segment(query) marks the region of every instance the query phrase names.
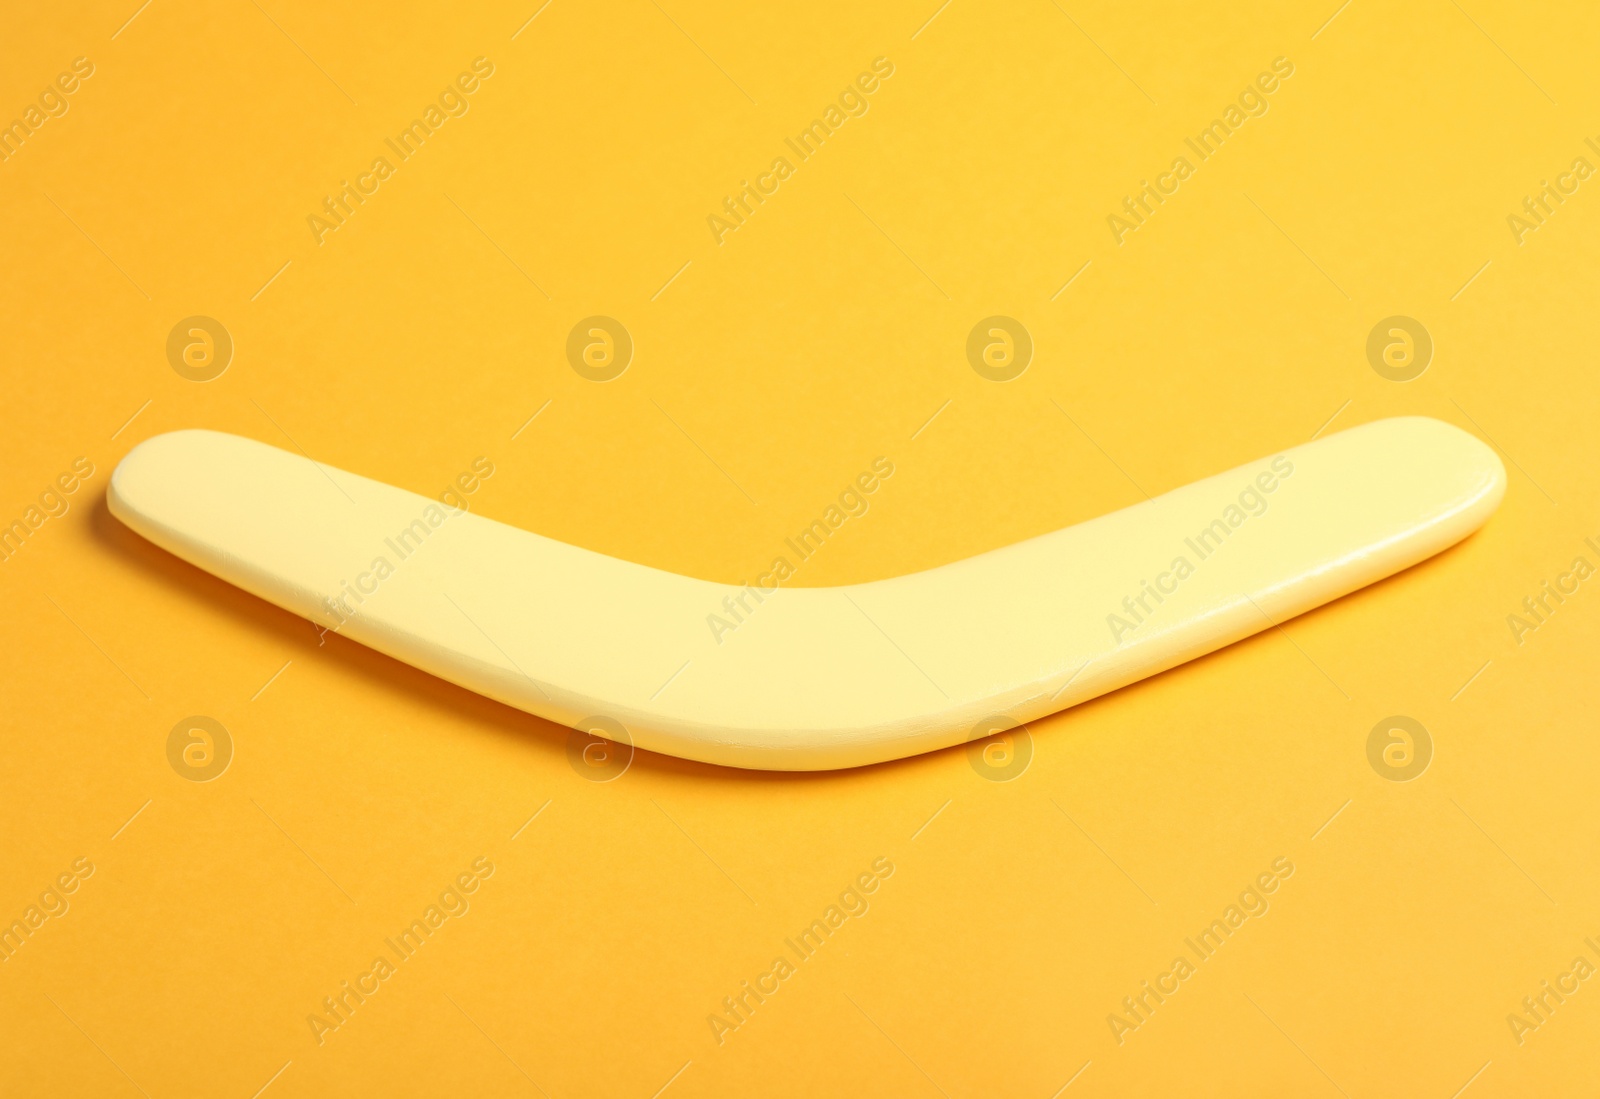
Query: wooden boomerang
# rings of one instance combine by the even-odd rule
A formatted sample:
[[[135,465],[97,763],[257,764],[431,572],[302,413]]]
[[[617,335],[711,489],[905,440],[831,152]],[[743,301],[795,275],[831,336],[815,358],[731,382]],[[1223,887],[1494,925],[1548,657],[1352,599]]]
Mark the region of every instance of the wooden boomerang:
[[[1488,519],[1506,491],[1505,468],[1490,447],[1443,421],[1407,416],[1369,423],[1270,456],[1083,523],[923,572],[840,587],[754,589],[689,578],[572,546],[242,437],[205,430],[177,431],[143,441],[117,465],[107,494],[111,513],[152,542],[249,592],[427,672],[541,717],[659,752],[745,769],[804,770],[857,766],[930,751],[1028,722],[1203,655],[1419,562],[1469,535]],[[707,627],[729,595],[742,595],[746,612],[735,634]]]

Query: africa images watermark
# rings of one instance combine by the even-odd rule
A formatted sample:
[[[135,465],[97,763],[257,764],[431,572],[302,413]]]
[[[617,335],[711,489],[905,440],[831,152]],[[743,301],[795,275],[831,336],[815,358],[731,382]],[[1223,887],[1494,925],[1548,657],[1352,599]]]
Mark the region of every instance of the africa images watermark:
[[[324,1045],[327,1035],[348,1024],[359,1007],[379,992],[383,985],[398,972],[398,966],[412,958],[449,920],[463,918],[471,908],[469,898],[495,871],[495,865],[486,857],[480,856],[438,895],[437,903],[429,903],[420,917],[414,920],[396,936],[384,938],[384,943],[394,960],[380,953],[367,968],[357,973],[353,981],[341,980],[339,989],[322,1000],[322,1013],[309,1013],[306,1020],[316,1045]]]
[[[570,768],[580,777],[590,782],[607,783],[621,777],[629,769],[635,754],[631,736],[623,723],[604,715],[593,715],[574,723],[567,735],[566,754]]]
[[[965,752],[972,770],[980,777],[992,782],[1011,782],[1027,771],[1033,757],[1033,740],[1029,727],[1005,714],[993,714],[979,721],[969,732]]]
[[[1553,582],[1548,579],[1542,581],[1535,595],[1523,598],[1522,613],[1514,613],[1507,616],[1507,623],[1516,645],[1524,645],[1527,634],[1537,631],[1571,598],[1579,592],[1581,583],[1595,574],[1595,566],[1585,557],[1580,555],[1573,559],[1568,570],[1557,574]],[[1585,539],[1585,544],[1599,556],[1600,545],[1592,536]]]
[[[1262,71],[1224,110],[1219,118],[1215,118],[1194,137],[1185,137],[1184,142],[1202,164],[1217,153],[1227,139],[1239,131],[1250,118],[1260,118],[1271,108],[1268,96],[1280,87],[1280,82],[1293,76],[1296,66],[1286,57],[1281,56],[1271,61],[1271,71]],[[1154,185],[1147,179],[1141,180],[1139,190],[1123,199],[1123,214],[1113,213],[1107,215],[1107,224],[1117,244],[1121,245],[1129,234],[1140,228],[1198,169],[1184,154],[1174,159],[1169,170],[1157,175]]]
[[[0,563],[8,562],[49,519],[64,516],[70,508],[69,497],[95,474],[95,466],[87,457],[79,456],[70,468],[57,476],[37,497],[37,504],[30,504],[18,518],[0,527]]]
[[[1017,319],[1003,315],[992,315],[976,323],[969,333],[966,344],[966,351],[969,364],[978,375],[989,381],[1004,383],[1015,380],[1025,372],[1033,357],[1034,351],[1033,339],[1028,329]]]
[[[754,981],[742,980],[740,990],[721,1001],[725,1014],[709,1013],[706,1021],[719,1047],[725,1042],[727,1034],[737,1030],[751,1020],[757,1008],[778,992],[786,981],[798,972],[798,966],[811,959],[850,919],[864,917],[871,907],[867,896],[876,892],[895,871],[895,865],[886,857],[875,858],[868,872],[861,873],[838,895],[837,903],[830,903],[819,918],[815,919],[796,936],[783,940],[794,960],[780,954]]]
[[[1137,630],[1165,600],[1164,596],[1174,594],[1181,583],[1195,572],[1198,564],[1217,552],[1228,538],[1250,518],[1264,515],[1269,507],[1268,496],[1293,474],[1294,466],[1286,456],[1278,455],[1238,494],[1237,501],[1226,506],[1221,515],[1183,542],[1196,556],[1195,563],[1182,554],[1174,558],[1168,570],[1157,575],[1154,582],[1141,580],[1139,592],[1122,600],[1122,609],[1128,616],[1112,612],[1106,616],[1115,644],[1121,644],[1125,636]]]
[[[490,459],[481,456],[474,460],[468,471],[457,476],[439,496],[440,503],[428,502],[415,520],[382,541],[396,560],[382,554],[375,555],[367,570],[358,574],[353,581],[342,579],[337,596],[323,596],[322,606],[334,623],[331,627],[318,624],[320,646],[327,632],[338,632],[357,612],[357,608],[378,591],[384,581],[395,573],[399,565],[419,551],[434,531],[443,527],[450,519],[469,512],[467,496],[475,492],[496,470]]]
[[[1185,938],[1184,942],[1195,960],[1181,954],[1151,980],[1142,980],[1140,990],[1122,1000],[1123,1013],[1109,1012],[1106,1021],[1118,1045],[1124,1044],[1127,1035],[1148,1023],[1157,1009],[1182,988],[1183,984],[1198,972],[1198,966],[1209,960],[1250,920],[1264,917],[1270,909],[1269,895],[1275,893],[1295,871],[1294,863],[1281,855],[1246,888],[1224,910],[1223,914],[1194,936]]]
[[[1507,216],[1507,224],[1518,245],[1525,243],[1527,235],[1542,227],[1561,205],[1579,189],[1580,185],[1596,172],[1590,161],[1581,156],[1575,159],[1567,171],[1556,175],[1554,185],[1548,180],[1542,180],[1540,189],[1525,198],[1522,205],[1522,214],[1512,213]],[[1587,135],[1584,140],[1591,150],[1600,156],[1600,144]]]
[[[51,119],[61,117],[69,111],[71,103],[69,97],[80,89],[81,83],[94,75],[96,66],[86,57],[78,57],[71,62],[70,70],[59,73],[53,82],[43,89],[32,103],[0,130],[0,162],[8,160]]]
[[[470,110],[469,96],[478,90],[480,82],[493,76],[496,68],[488,58],[479,56],[472,61],[470,71],[463,71],[410,124],[393,137],[384,137],[384,143],[401,163],[407,161],[452,118],[459,118]],[[357,174],[355,182],[343,179],[341,189],[325,198],[321,214],[307,214],[307,224],[318,245],[324,244],[327,234],[342,227],[361,205],[397,172],[397,165],[385,155],[374,159],[368,172]]]
[[[1512,1036],[1518,1046],[1523,1045],[1529,1033],[1537,1030],[1550,1021],[1556,1010],[1581,989],[1583,983],[1596,973],[1596,967],[1583,954],[1575,956],[1567,969],[1557,974],[1553,986],[1550,980],[1540,979],[1541,988],[1521,1001],[1520,1010],[1509,1013],[1506,1020]],[[1584,945],[1600,960],[1600,948],[1593,937],[1585,937]]]
[[[1366,346],[1368,362],[1376,374],[1388,381],[1402,383],[1413,381],[1427,370],[1434,353],[1434,343],[1431,333],[1419,320],[1403,315],[1393,315],[1380,320],[1369,333]]]
[[[47,887],[38,896],[37,902],[28,905],[20,917],[12,921],[9,926],[0,926],[0,963],[8,962],[22,947],[52,919],[58,919],[66,915],[70,908],[68,897],[79,889],[83,881],[95,874],[95,865],[86,857],[79,857]]]
[[[166,743],[166,756],[173,771],[181,777],[193,782],[202,783],[211,781],[225,773],[234,755],[234,742],[230,732],[217,719],[204,715],[192,715],[177,722],[170,731]]]
[[[785,147],[801,162],[808,160],[852,118],[864,116],[870,108],[869,96],[880,87],[880,82],[893,76],[896,68],[888,58],[880,56],[872,60],[871,71],[862,71],[826,109],[795,137],[784,139]],[[796,173],[798,167],[786,156],[777,156],[768,171],[757,175],[755,183],[745,180],[733,195],[725,197],[722,206],[724,216],[714,213],[707,216],[707,224],[716,242],[721,246],[728,234],[742,227],[758,208]]]
[[[166,347],[169,364],[178,375],[188,381],[202,383],[213,381],[224,373],[232,361],[234,345],[231,333],[219,320],[203,315],[194,315],[179,320],[169,332]]]
[[[1433,739],[1427,729],[1417,720],[1406,715],[1392,715],[1376,723],[1370,731],[1366,743],[1366,755],[1373,772],[1387,780],[1399,783],[1408,782],[1418,777],[1426,771],[1433,756]]]
[[[807,561],[850,519],[865,515],[871,505],[866,497],[876,491],[895,471],[894,463],[885,457],[879,457],[840,493],[835,504],[828,506],[820,518],[815,519],[794,537],[785,539],[785,544],[799,559],[795,564],[782,554],[774,558],[768,572],[759,576],[753,584],[746,583],[736,594],[724,596],[721,612],[708,614],[706,623],[718,645],[723,643],[726,635],[738,629],[778,587],[795,575],[799,565]]]

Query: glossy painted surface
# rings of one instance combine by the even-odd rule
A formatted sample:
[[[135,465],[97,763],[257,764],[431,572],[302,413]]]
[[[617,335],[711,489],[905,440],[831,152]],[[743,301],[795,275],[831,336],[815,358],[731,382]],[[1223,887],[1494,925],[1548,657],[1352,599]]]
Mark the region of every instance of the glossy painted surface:
[[[153,437],[129,453],[114,472],[108,498],[114,515],[157,544],[254,594],[445,679],[557,722],[602,732],[618,722],[637,746],[723,765],[782,770],[835,769],[916,754],[1046,715],[1202,655],[1410,566],[1464,538],[1489,518],[1505,492],[1505,470],[1491,448],[1437,419],[1403,417],[1370,423],[1283,451],[1087,522],[921,573],[835,588],[739,588],[669,573],[565,544],[238,436],[196,429]]]

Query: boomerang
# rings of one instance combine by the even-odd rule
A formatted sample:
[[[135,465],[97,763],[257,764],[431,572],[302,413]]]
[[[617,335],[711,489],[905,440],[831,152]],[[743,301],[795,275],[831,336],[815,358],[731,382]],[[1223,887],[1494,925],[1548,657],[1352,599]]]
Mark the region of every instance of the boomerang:
[[[116,467],[107,493],[111,514],[155,544],[246,591],[424,671],[543,718],[659,752],[720,765],[771,770],[815,770],[858,766],[926,752],[1034,720],[1209,653],[1424,560],[1466,537],[1490,518],[1506,491],[1506,470],[1492,449],[1460,429],[1431,418],[1379,420],[1295,447],[1085,522],[936,568],[873,582],[827,588],[740,587],[683,576],[573,546],[243,437],[201,429],[162,434],[137,445]],[[706,622],[736,592],[751,611],[733,634],[708,630]]]

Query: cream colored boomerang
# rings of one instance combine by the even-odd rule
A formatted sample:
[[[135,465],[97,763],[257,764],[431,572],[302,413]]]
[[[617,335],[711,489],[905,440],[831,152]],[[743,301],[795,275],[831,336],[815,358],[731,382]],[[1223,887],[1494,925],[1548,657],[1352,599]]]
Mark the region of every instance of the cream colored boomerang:
[[[1462,539],[1486,521],[1505,493],[1505,470],[1493,450],[1459,429],[1429,418],[1399,418],[1375,422],[1284,451],[1093,520],[927,571],[858,585],[763,591],[696,580],[568,545],[244,438],[205,430],[176,431],[141,443],[118,464],[108,492],[112,514],[154,543],[260,597],[454,683],[563,724],[629,738],[640,747],[717,764],[783,770],[842,768],[902,757],[961,742],[1000,723],[1036,719],[1200,656],[1416,563]],[[731,594],[744,606],[738,631],[717,637],[707,623]]]

